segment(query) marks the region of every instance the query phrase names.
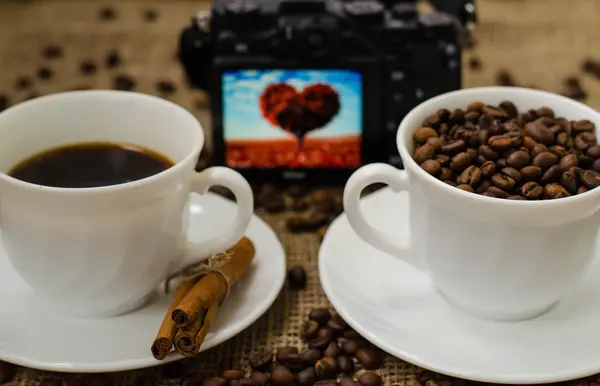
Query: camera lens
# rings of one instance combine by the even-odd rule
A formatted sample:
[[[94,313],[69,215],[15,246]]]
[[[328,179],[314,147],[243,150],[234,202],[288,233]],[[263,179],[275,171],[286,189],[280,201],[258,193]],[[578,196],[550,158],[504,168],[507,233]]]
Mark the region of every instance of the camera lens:
[[[327,48],[328,42],[328,37],[325,31],[316,29],[308,32],[307,40],[309,48],[315,51],[321,51]]]

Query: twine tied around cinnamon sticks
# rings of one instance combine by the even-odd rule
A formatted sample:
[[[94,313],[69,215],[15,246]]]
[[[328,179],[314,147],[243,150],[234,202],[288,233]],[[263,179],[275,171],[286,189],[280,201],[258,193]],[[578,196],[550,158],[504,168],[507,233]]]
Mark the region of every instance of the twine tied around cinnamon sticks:
[[[170,282],[175,278],[182,278],[172,302],[155,339],[151,347],[152,354],[158,360],[164,359],[173,347],[183,356],[190,357],[197,355],[214,319],[218,308],[227,296],[231,288],[244,274],[255,256],[255,249],[253,243],[245,237],[230,249],[220,254],[210,257],[205,263],[188,265],[167,279],[166,290],[168,290]]]

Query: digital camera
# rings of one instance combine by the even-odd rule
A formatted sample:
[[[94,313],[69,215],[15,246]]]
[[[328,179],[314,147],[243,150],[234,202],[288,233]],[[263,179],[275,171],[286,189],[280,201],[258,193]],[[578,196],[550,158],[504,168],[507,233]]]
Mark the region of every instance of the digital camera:
[[[415,1],[383,2],[373,0],[215,0],[211,11],[195,17],[192,24],[183,30],[179,44],[180,60],[192,85],[204,89],[211,97],[214,163],[231,167],[252,178],[298,179],[313,178],[328,181],[345,180],[353,170],[366,163],[385,162],[402,167],[395,140],[396,129],[406,113],[423,100],[461,87],[461,39],[466,25],[475,22],[475,0],[438,0],[432,12],[420,12]]]

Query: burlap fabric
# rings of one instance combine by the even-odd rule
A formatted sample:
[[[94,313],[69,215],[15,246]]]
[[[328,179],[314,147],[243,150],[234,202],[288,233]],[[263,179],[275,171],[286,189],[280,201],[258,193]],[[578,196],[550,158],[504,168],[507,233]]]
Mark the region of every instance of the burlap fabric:
[[[205,128],[210,125],[205,96],[187,88],[175,58],[176,44],[180,29],[190,21],[191,16],[209,4],[198,1],[171,0],[155,1],[0,0],[0,93],[7,95],[13,104],[33,96],[83,87],[112,88],[115,75],[127,75],[134,78],[137,91],[157,94],[156,85],[157,80],[168,80],[176,84],[178,90],[169,98],[195,112]],[[581,74],[580,61],[595,53],[600,57],[600,31],[597,20],[600,4],[597,0],[480,0],[480,25],[476,33],[478,46],[465,55],[465,63],[473,56],[481,58],[484,67],[477,71],[465,70],[465,86],[493,85],[496,72],[501,69],[509,69],[519,84],[560,92],[564,77]],[[232,357],[246,361],[251,350],[274,348],[284,344],[299,345],[298,332],[310,308],[329,305],[320,286],[317,269],[318,236],[314,235],[296,235],[288,233],[283,225],[287,214],[273,215],[259,213],[277,232],[285,248],[289,264],[300,263],[307,268],[309,281],[306,290],[295,292],[284,289],[271,309],[247,330],[223,344],[184,364],[191,370],[211,374],[217,371],[221,363]],[[416,383],[415,375],[418,369],[400,360],[389,358],[382,373],[386,385],[407,385]],[[161,384],[174,384],[179,381],[161,377],[161,368],[148,369],[111,375],[118,384],[135,384],[142,378]],[[76,384],[81,377],[74,375],[54,374],[22,368],[12,385],[34,385],[44,378],[62,378],[68,384]],[[600,107],[600,81],[588,76],[581,76],[590,96],[587,102],[596,108]],[[51,61],[43,59],[40,51],[49,43],[60,45],[64,51],[63,57]],[[116,48],[123,57],[123,65],[115,69],[107,69],[103,63],[108,52]],[[85,76],[78,70],[81,60],[91,60],[100,66],[97,73]],[[118,12],[115,20],[109,22],[98,19],[99,10],[108,4]],[[27,76],[35,81],[29,90],[16,90],[15,82],[18,76]],[[41,67],[48,67],[55,74],[47,81],[36,79],[36,71]],[[151,23],[145,22],[142,15],[148,8],[158,11],[158,19]]]

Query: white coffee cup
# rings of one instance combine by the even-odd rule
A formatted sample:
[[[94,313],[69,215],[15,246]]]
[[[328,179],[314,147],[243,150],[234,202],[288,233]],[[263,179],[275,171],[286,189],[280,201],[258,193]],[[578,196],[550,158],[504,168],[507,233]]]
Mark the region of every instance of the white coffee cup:
[[[70,315],[90,317],[106,317],[125,313],[143,305],[166,276],[176,270],[185,256],[201,261],[209,254],[228,248],[242,237],[253,215],[253,196],[249,184],[238,172],[222,167],[214,167],[198,173],[194,169],[204,143],[204,135],[198,120],[187,110],[163,99],[136,93],[112,91],[77,91],[46,96],[25,102],[8,109],[0,114],[0,228],[3,246],[14,268],[45,302],[57,310]],[[111,186],[75,189],[40,186],[15,179],[6,174],[15,165],[35,154],[59,146],[84,142],[132,143],[157,152],[175,162],[174,166],[160,173],[137,181]],[[189,242],[186,235],[189,215],[188,205],[190,193],[204,194],[212,185],[221,185],[231,189],[237,200],[237,214],[231,226],[220,235],[201,244]]]
[[[356,171],[347,182],[344,193],[344,208],[349,222],[359,237],[373,246],[405,260],[427,272],[436,288],[449,303],[466,313],[486,319],[497,320],[522,320],[541,315],[566,296],[580,281],[592,259],[597,254],[596,242],[600,220],[600,188],[567,198],[541,201],[518,201],[499,199],[466,192],[444,183],[425,172],[412,160],[413,132],[422,125],[425,118],[441,108],[453,109],[462,108],[475,101],[496,105],[505,100],[512,101],[521,111],[544,106],[552,108],[557,115],[572,120],[588,119],[600,127],[600,114],[582,103],[548,92],[512,87],[486,87],[461,90],[444,94],[426,101],[412,110],[400,124],[397,135],[397,146],[404,164],[404,171],[385,164],[369,164]],[[407,191],[410,200],[409,228],[411,233],[407,244],[399,243],[400,235],[394,233],[394,229],[378,230],[369,225],[359,207],[359,194],[365,187],[373,183],[385,183],[396,192]]]

